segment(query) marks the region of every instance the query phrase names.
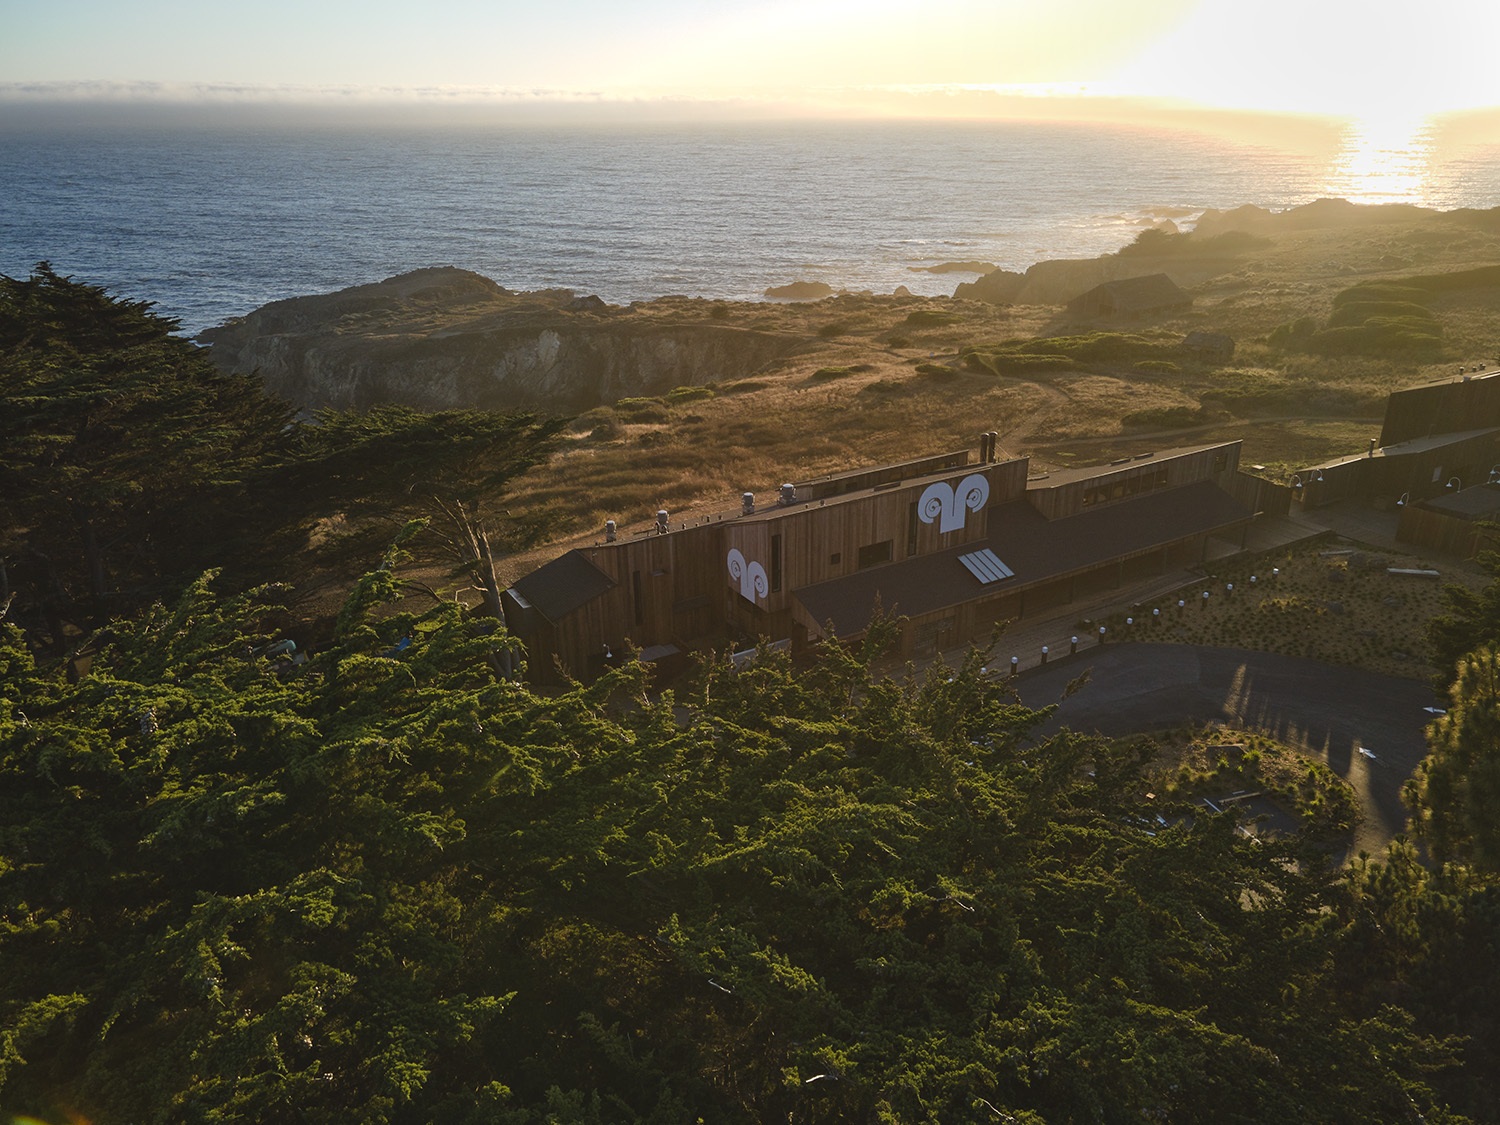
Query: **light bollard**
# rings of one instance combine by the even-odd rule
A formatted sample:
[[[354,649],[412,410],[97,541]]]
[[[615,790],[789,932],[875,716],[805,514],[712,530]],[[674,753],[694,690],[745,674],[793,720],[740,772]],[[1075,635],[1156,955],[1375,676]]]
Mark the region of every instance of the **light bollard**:
[[[1160,609],[1158,608],[1153,609],[1153,619],[1152,617],[1153,624],[1160,624]]]
[[[1043,645],[1041,649],[1041,659],[1040,663],[1043,664],[1047,663],[1049,650],[1048,646]]]
[[[1210,593],[1206,589],[1202,594],[1202,605],[1205,610],[1208,608]]]
[[[1233,583],[1228,583],[1226,586],[1226,597],[1232,597],[1234,589]]]
[[[1071,647],[1070,650],[1070,655],[1074,655],[1077,653],[1078,637],[1075,635],[1070,638]]]
[[[1012,677],[1016,676],[1018,672],[1019,659],[1016,655],[1011,658],[1011,669],[1010,673]]]
[[[1098,640],[1101,645],[1105,643],[1106,627],[1104,626],[1100,626],[1098,632]]]

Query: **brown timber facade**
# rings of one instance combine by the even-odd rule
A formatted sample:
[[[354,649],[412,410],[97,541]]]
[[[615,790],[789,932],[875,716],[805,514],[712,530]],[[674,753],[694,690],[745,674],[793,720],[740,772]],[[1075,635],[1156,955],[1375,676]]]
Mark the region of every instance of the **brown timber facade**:
[[[1250,522],[1253,512],[1229,492],[1238,474],[1239,442],[1155,455],[1028,480],[1028,459],[996,460],[992,434],[975,460],[969,450],[786,486],[776,503],[676,525],[662,512],[656,528],[566,553],[517,582],[503,597],[507,627],[527,643],[532,676],[553,679],[558,661],[573,675],[588,680],[634,645],[646,659],[666,659],[694,648],[743,648],[762,638],[799,650],[829,633],[852,638],[867,629],[876,606],[905,617],[901,649],[908,656],[987,636],[998,622],[1029,615],[1145,575],[1200,562],[1208,535],[1234,533]]]

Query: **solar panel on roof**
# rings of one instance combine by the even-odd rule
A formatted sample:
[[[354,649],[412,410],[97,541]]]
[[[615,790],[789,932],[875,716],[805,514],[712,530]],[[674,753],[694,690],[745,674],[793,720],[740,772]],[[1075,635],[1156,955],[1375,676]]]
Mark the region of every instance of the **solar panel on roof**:
[[[986,549],[960,556],[959,561],[984,585],[1013,576],[1013,571],[990,550]]]

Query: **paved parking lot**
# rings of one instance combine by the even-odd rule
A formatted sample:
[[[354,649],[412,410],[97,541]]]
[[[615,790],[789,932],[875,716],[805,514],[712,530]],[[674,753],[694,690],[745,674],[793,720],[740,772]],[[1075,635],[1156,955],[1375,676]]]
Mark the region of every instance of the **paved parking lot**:
[[[1356,789],[1364,816],[1355,834],[1354,849],[1378,856],[1407,823],[1399,792],[1426,752],[1425,727],[1433,716],[1422,708],[1439,704],[1427,684],[1299,659],[1237,649],[1134,643],[1101,645],[1023,673],[1012,680],[1023,702],[1034,707],[1060,703],[1044,734],[1062,727],[1114,736],[1169,727],[1188,721],[1224,721],[1262,731],[1324,762]],[[1090,682],[1070,699],[1061,700],[1064,686],[1087,670]]]

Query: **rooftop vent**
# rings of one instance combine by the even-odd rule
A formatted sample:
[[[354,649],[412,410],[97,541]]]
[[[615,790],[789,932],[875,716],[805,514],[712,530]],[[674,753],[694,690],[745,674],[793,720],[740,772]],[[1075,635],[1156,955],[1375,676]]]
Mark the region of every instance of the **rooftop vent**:
[[[792,505],[795,501],[795,486],[790,483],[782,483],[780,490],[780,494],[779,503],[783,506]]]
[[[616,521],[611,519],[606,521],[605,528],[605,542],[615,542],[617,537]]]
[[[742,494],[742,514],[747,515],[753,514],[755,510],[755,506],[754,493],[747,491]]]
[[[659,509],[656,515],[656,529],[658,534],[666,534],[669,529],[669,515],[666,509]]]

